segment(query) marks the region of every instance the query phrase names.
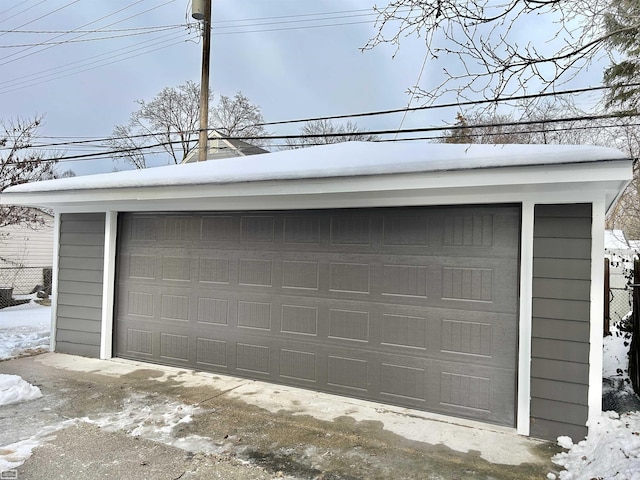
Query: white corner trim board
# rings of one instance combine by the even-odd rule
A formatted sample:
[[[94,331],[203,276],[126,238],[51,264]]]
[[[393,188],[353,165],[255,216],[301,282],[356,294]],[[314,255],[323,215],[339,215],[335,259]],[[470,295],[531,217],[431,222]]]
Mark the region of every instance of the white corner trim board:
[[[103,284],[101,326],[100,359],[108,359],[112,358],[113,333],[113,318],[115,283],[116,250],[117,228],[117,212],[111,211],[106,211],[105,217]]]
[[[531,354],[532,320],[533,263],[534,217],[534,202],[524,202],[522,208],[520,276],[519,340],[517,412],[516,427],[518,434],[528,436],[530,431]]]
[[[57,317],[58,305],[58,289],[60,242],[61,215],[57,211],[54,216],[54,220],[53,241],[54,239],[53,252],[52,279],[51,306],[51,320],[50,343],[50,351],[54,352],[56,348]]]
[[[606,211],[604,199],[592,202],[591,275],[590,306],[590,337],[589,370],[588,418],[600,417],[602,409],[602,394],[603,338],[602,327],[604,307],[604,236]]]

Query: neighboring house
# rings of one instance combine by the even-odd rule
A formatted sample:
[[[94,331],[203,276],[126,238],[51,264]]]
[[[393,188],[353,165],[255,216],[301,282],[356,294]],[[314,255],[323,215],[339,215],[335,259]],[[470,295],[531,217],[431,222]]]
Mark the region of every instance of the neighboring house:
[[[216,130],[212,130],[209,135],[207,146],[207,160],[217,160],[232,157],[240,157],[268,153],[270,152],[262,148],[237,139],[230,138],[225,136]],[[197,146],[187,154],[182,163],[190,163],[197,162],[199,157],[199,147]]]
[[[41,212],[44,223],[34,228],[18,225],[11,225],[0,228],[0,287],[6,287],[13,288],[13,294],[28,294],[38,285],[44,286],[43,268],[53,266],[54,234],[54,216],[48,213]]]
[[[604,221],[606,213],[632,177],[632,161],[616,150],[598,147],[545,145],[457,145],[410,141],[399,143],[352,142],[271,153],[267,159],[250,157],[56,180],[12,187],[0,194],[0,203],[53,207],[59,232],[56,248],[53,345],[56,351],[102,358],[118,357],[218,372],[394,404],[450,416],[504,426],[519,434],[551,439],[567,434],[577,441],[587,433],[586,421],[601,412]]]

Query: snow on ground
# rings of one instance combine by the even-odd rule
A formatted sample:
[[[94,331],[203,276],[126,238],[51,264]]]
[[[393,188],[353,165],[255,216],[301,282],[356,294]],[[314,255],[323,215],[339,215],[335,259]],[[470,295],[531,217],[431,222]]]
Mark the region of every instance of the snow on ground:
[[[607,378],[619,376],[628,378],[627,372],[628,368],[628,352],[631,339],[627,333],[619,330],[617,322],[611,325],[611,335],[604,337],[603,342],[603,378]]]
[[[20,466],[31,456],[34,449],[46,442],[55,438],[54,432],[72,425],[78,420],[72,418],[53,425],[45,426],[39,433],[29,438],[4,446],[0,446],[0,472],[10,471]]]
[[[564,436],[558,437],[558,444],[569,451],[555,455],[553,462],[565,468],[560,474],[560,480],[590,480],[595,479],[640,480],[640,412],[636,411],[619,415],[615,412],[609,411],[589,421],[589,435],[575,445],[569,437]],[[614,383],[624,385],[618,395],[635,395],[628,381],[628,354],[630,338],[614,324],[611,328],[612,334],[604,338],[603,359],[603,378],[610,379]],[[547,477],[552,480],[557,477],[550,473]]]
[[[144,395],[132,395],[119,411],[102,415],[96,418],[83,417],[81,421],[96,425],[107,431],[124,431],[130,435],[155,441],[186,450],[199,451],[210,453],[221,451],[209,438],[193,435],[180,438],[175,438],[174,431],[176,426],[191,422],[194,415],[203,410],[195,405],[188,405],[177,402],[168,402],[147,404]]]
[[[36,399],[43,396],[38,387],[34,386],[23,380],[20,376],[14,375],[0,374],[0,406]]]
[[[560,480],[603,479],[628,480],[640,480],[640,412],[633,412],[620,416],[614,412],[607,412],[589,424],[590,433],[586,439],[575,444],[567,437],[558,438],[559,445],[568,450],[555,456],[553,461],[566,469],[560,475]],[[79,421],[87,422],[112,430],[123,430],[134,436],[140,436],[184,449],[214,452],[220,448],[207,438],[196,436],[176,438],[173,433],[176,426],[190,421],[198,408],[177,403],[154,405],[145,405],[143,399],[131,398],[121,411],[105,414],[96,418],[71,419],[49,427],[33,437],[0,448],[0,471],[16,468],[30,456],[33,449],[50,438],[58,430]],[[16,357],[29,350],[49,347],[51,307],[43,307],[32,300],[30,303],[0,310],[0,360]],[[603,377],[617,379],[627,385],[622,393],[634,395],[627,381],[629,339],[613,325],[612,335],[604,338],[603,363]],[[16,376],[0,375],[0,405],[38,398],[42,395],[39,390]],[[548,479],[557,478],[551,472]]]
[[[0,309],[0,361],[19,356],[28,350],[49,349],[50,339],[51,307],[46,307],[38,304],[32,299],[30,303],[17,306]]]
[[[190,435],[180,438],[176,436],[176,427],[192,421],[193,416],[202,410],[201,407],[174,402],[155,403],[154,399],[141,395],[134,395],[127,399],[120,410],[113,412],[106,412],[91,418],[87,417],[67,419],[45,427],[35,435],[11,444],[4,446],[0,443],[0,472],[14,469],[23,464],[32,454],[33,450],[46,442],[55,438],[55,432],[81,422],[92,424],[111,432],[123,431],[130,435],[162,443],[189,451],[194,451],[212,453],[220,453],[225,449],[225,445],[216,445],[208,438],[195,435]]]
[[[570,450],[554,456],[554,463],[563,466],[566,470],[560,473],[560,480],[588,480],[593,479],[640,480],[640,412],[634,412],[620,416],[614,412],[604,412],[601,417],[589,423],[589,433],[588,438],[574,445],[569,437],[559,437],[558,441],[559,445]]]

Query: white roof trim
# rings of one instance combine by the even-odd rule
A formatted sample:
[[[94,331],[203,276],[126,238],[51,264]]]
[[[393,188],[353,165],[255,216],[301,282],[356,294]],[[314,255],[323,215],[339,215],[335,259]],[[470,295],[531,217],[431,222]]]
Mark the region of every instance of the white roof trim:
[[[87,176],[66,178],[20,185],[8,188],[6,193],[15,193],[136,187],[151,187],[177,185],[219,184],[261,181],[346,177],[479,169],[514,166],[548,165],[618,160],[626,158],[620,151],[604,147],[553,145],[487,145],[435,144],[422,141],[413,141],[398,143],[350,142],[299,149],[216,161],[166,166],[137,171],[125,171]]]
[[[45,206],[61,211],[178,211],[183,210],[286,209],[514,202],[529,201],[540,203],[589,201],[593,198],[603,198],[609,206],[632,177],[632,162],[617,150],[598,147],[535,145],[456,145],[415,142],[389,144],[353,142],[216,161],[62,179],[13,187],[0,194],[0,203]]]

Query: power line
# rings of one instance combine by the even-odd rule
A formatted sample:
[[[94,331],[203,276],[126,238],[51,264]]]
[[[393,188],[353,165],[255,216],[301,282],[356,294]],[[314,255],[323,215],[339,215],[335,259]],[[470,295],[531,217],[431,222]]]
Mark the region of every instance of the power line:
[[[176,35],[174,32],[142,42],[135,48],[128,46],[98,55],[96,57],[111,55],[106,58],[85,63],[90,58],[85,59],[64,65],[67,66],[79,63],[84,63],[74,68],[75,71],[65,71],[65,73],[52,73],[34,80],[27,83],[7,85],[23,79],[17,79],[1,82],[0,85],[6,84],[5,87],[0,87],[0,94],[9,93],[38,85],[70,76],[80,73],[104,67],[112,64],[131,59],[166,48],[184,43],[189,38],[190,34],[180,33]],[[56,67],[38,73],[43,73],[53,70],[57,70],[60,68]],[[131,54],[137,51],[142,51],[135,55]],[[150,45],[140,46],[146,43],[150,43]],[[173,41],[178,39],[182,39],[179,41]],[[159,46],[156,48],[150,48],[155,46]],[[115,59],[111,61],[106,61],[110,59]],[[164,38],[164,40],[158,40]]]
[[[497,127],[551,124],[619,118],[635,118],[640,117],[640,113],[627,112],[585,116],[577,116],[553,119],[542,119],[506,122],[500,122],[488,124],[441,126],[442,127],[425,127],[396,130],[385,130],[358,132],[359,134],[374,135],[390,135],[398,133],[403,134],[472,129],[493,128]],[[123,148],[109,151],[67,156],[49,159],[41,159],[33,162],[48,161],[54,162],[76,160],[85,160],[97,157],[117,156],[125,153],[156,148],[176,144],[182,144],[180,140],[155,143],[144,146]],[[303,135],[282,135],[260,136],[236,136],[227,138],[234,140],[271,140],[278,139],[283,140],[323,138],[327,134],[305,134]],[[330,134],[335,137],[347,137],[353,135],[353,132],[337,132]],[[28,160],[24,162],[7,162],[8,165],[31,162]],[[392,140],[380,140],[384,141],[394,141]]]
[[[478,105],[489,103],[496,103],[545,97],[605,90],[613,87],[605,86],[598,86],[552,92],[544,92],[536,94],[522,95],[502,98],[498,97],[494,99],[439,104],[416,107],[385,110],[329,116],[259,123],[255,126],[279,125],[324,120],[328,120],[401,113],[407,110],[412,111]],[[142,138],[155,137],[166,132],[138,134],[125,137],[89,137],[85,140],[75,140],[37,145],[38,148],[54,146],[76,145],[103,142],[111,140],[122,140],[128,138]],[[570,119],[560,119],[552,121],[572,121],[581,120],[585,121],[601,118],[596,116],[583,116]],[[266,136],[264,137],[233,137],[240,140],[257,140],[275,138],[287,138],[282,136]],[[635,114],[619,114],[606,114],[605,118],[633,116]],[[195,133],[199,130],[181,131],[169,132],[173,134],[181,134]],[[389,134],[404,131],[400,129],[383,131]],[[369,134],[381,134],[378,132],[371,132],[363,131],[356,133]],[[339,134],[331,134],[337,136],[348,136],[354,132]],[[640,86],[640,83],[632,83],[625,86]],[[452,128],[448,127],[433,127],[437,130]],[[303,138],[305,136],[293,135],[289,138]],[[326,135],[317,134],[318,138]],[[215,126],[209,130],[216,130]],[[541,123],[539,120],[532,123]],[[543,122],[550,122],[550,119]],[[479,125],[475,127],[483,127]]]
[[[301,22],[315,22],[332,21],[338,19],[364,17],[374,15],[369,9],[356,9],[306,14],[262,17],[247,19],[220,21],[215,23],[213,35],[223,35],[300,29],[309,28],[321,28],[343,26],[368,22],[352,22],[332,23],[316,25],[300,25]],[[106,17],[91,22],[72,30],[52,31],[61,33],[57,36],[39,43],[25,44],[30,46],[21,52],[15,52],[10,55],[1,58],[7,60],[2,65],[33,55],[62,44],[93,41],[97,39],[87,39],[81,40],[80,37],[95,32],[108,31],[105,27],[94,30],[81,30],[82,28],[95,23]],[[25,76],[0,82],[0,85],[7,85],[1,93],[10,93],[25,88],[47,83],[41,80],[24,84]],[[266,25],[288,24],[296,24],[296,27],[269,29],[247,30],[246,27]],[[91,69],[83,69],[74,73],[66,71],[60,76],[49,75],[49,80],[55,80],[86,71]],[[70,39],[54,43],[55,39],[74,32],[83,34]],[[135,15],[111,24],[106,27],[119,23],[154,9],[164,6],[174,0],[167,2]],[[33,73],[27,76],[33,77],[45,72],[64,68],[64,66],[59,66],[40,72]],[[39,46],[45,47],[33,52],[23,55],[18,58],[13,57]],[[226,29],[233,27],[245,30],[217,32],[215,28]],[[93,60],[88,64],[96,64],[92,58],[86,60]],[[98,66],[98,68],[111,64],[107,63]],[[1,48],[14,48],[8,45]],[[123,9],[106,16],[111,16]],[[189,27],[190,23],[186,23],[185,27]],[[131,8],[131,4],[124,8]],[[371,19],[370,24],[376,21]],[[17,32],[21,30],[13,29]]]
[[[415,111],[430,110],[434,109],[473,106],[486,104],[507,102],[532,99],[542,98],[561,95],[576,94],[609,89],[614,87],[604,86],[598,86],[596,87],[588,87],[568,90],[518,95],[506,97],[497,97],[492,99],[474,100],[431,105],[425,105],[417,107],[409,107],[360,113],[318,117],[313,117],[291,120],[268,122],[262,123],[258,125],[265,126],[296,123],[304,123],[314,121],[340,119],[364,117],[391,114]],[[631,83],[625,86],[640,86],[640,83]]]
[[[262,29],[246,30],[241,30],[233,32],[212,32],[212,36],[218,36],[242,34],[255,33],[277,32],[282,31],[302,30],[335,27],[374,23],[374,21],[356,21],[352,22],[348,22],[328,24],[312,25],[308,25],[301,27],[300,26]]]
[[[22,45],[0,45],[0,48],[36,47],[47,45],[55,46],[58,45],[63,45],[75,43],[83,43],[94,42],[104,40],[112,40],[117,38],[136,37],[142,35],[147,35],[155,33],[162,32],[169,30],[173,30],[177,28],[185,28],[181,25],[180,27],[172,27],[160,28],[156,30],[145,31],[143,32],[128,33],[120,35],[111,35],[107,37],[87,38],[72,40],[62,40],[58,42],[23,43]]]
[[[301,18],[313,16],[331,15],[336,14],[336,15],[349,13],[353,13],[370,12],[372,9],[355,9],[353,10],[346,10],[330,12],[322,12],[301,14],[259,17],[244,19],[223,20],[219,20],[213,23],[218,24],[236,22],[245,22],[249,21],[252,22],[264,20],[271,20],[287,18]]]
[[[46,0],[42,0],[34,6],[30,6],[8,17],[3,18],[0,22],[1,23],[3,23],[10,19],[20,15],[21,14],[27,11],[31,10],[37,6],[46,2]],[[0,11],[0,16],[1,16],[10,11],[20,6],[22,4],[18,3],[17,4],[1,12]]]
[[[43,42],[27,44],[9,45],[0,45],[0,49],[25,47],[46,46],[54,46],[66,44],[83,43],[106,40],[116,39],[130,37],[153,34],[156,33],[169,30],[173,30],[177,28],[184,28],[184,26],[180,26],[178,27],[171,27],[159,28],[155,30],[144,31],[103,37],[85,39],[65,40],[57,42]]]
[[[51,15],[60,11],[74,4],[79,2],[81,0],[74,0],[69,3],[51,11],[47,13],[25,23],[15,28],[14,30],[18,29],[35,22],[41,19]],[[10,31],[6,33],[3,33],[0,37],[5,35],[12,31]]]
[[[139,13],[111,23],[101,28],[106,28],[115,25],[162,7],[174,1],[175,0],[168,0],[168,1],[160,5],[148,9]],[[138,1],[104,16],[78,27],[80,29],[98,22],[130,8],[145,0],[138,0]],[[44,51],[54,47],[56,45],[50,45],[35,52],[29,53],[15,59],[1,63],[0,66],[2,66],[27,57]],[[33,49],[34,47],[28,47],[23,50],[4,57],[0,57],[0,61],[5,60],[26,51]],[[86,35],[86,33],[75,37],[76,39]],[[54,40],[62,35],[50,38],[49,40]]]
[[[162,29],[181,27],[182,28],[186,25],[182,24],[173,24],[171,25],[161,25],[145,27],[136,27],[117,29],[104,29],[82,30],[77,29],[69,30],[21,30],[17,31],[5,30],[0,30],[0,33],[5,32],[33,34],[60,34],[83,33],[105,33],[128,32]]]

